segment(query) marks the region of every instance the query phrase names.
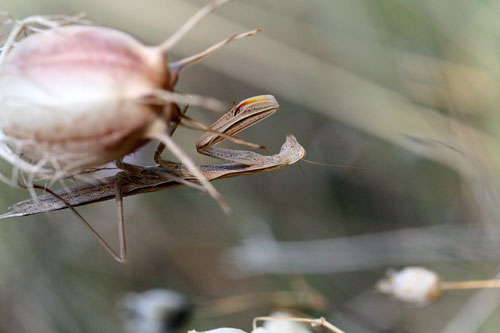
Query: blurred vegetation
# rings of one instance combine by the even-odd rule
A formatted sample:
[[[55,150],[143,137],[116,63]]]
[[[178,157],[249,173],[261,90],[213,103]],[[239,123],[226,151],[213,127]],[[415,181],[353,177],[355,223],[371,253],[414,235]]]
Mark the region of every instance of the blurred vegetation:
[[[461,332],[495,332],[500,324],[499,293],[449,292],[440,301],[423,308],[407,307],[371,290],[388,267],[425,264],[447,280],[490,278],[496,273],[500,251],[498,243],[500,144],[499,140],[500,62],[500,4],[495,1],[417,1],[325,0],[312,2],[293,0],[236,0],[218,9],[179,43],[169,58],[176,59],[192,54],[232,34],[260,27],[265,30],[254,37],[235,42],[183,73],[178,90],[212,96],[230,104],[257,94],[274,94],[282,106],[278,113],[240,136],[276,151],[289,133],[293,133],[307,150],[310,160],[361,167],[368,170],[329,168],[303,163],[265,174],[227,179],[214,183],[233,208],[233,214],[226,217],[213,200],[186,187],[124,199],[130,259],[126,265],[117,264],[67,210],[42,216],[6,220],[0,227],[0,328],[6,332],[122,332],[116,304],[122,293],[158,288],[171,288],[186,294],[196,304],[194,317],[187,327],[200,330],[226,326],[249,329],[252,317],[269,313],[271,307],[264,294],[279,291],[313,290],[327,300],[326,308],[313,304],[300,308],[308,315],[323,315],[347,332],[436,332],[461,327]],[[0,7],[19,18],[34,14],[75,14],[84,11],[90,21],[126,31],[150,45],[161,42],[206,2],[199,1],[49,0],[0,0]],[[260,238],[277,247],[282,243],[325,240],[345,242],[341,252],[317,251],[276,274],[272,267],[286,267],[286,262],[275,263],[269,251],[268,271],[245,269],[228,259],[232,248]],[[109,239],[116,237],[114,205],[110,201],[78,209]],[[211,311],[210,303],[225,297],[251,293],[262,295],[261,301],[249,300],[229,313]],[[199,163],[219,163],[196,155],[193,145],[200,133],[180,128],[174,137]],[[4,212],[10,204],[28,197],[28,193],[1,185],[0,206]],[[137,163],[150,164],[154,146],[148,146],[129,158]],[[189,115],[208,124],[218,115],[192,108]],[[462,311],[475,298],[475,311]],[[381,233],[400,230],[398,237],[385,234]]]

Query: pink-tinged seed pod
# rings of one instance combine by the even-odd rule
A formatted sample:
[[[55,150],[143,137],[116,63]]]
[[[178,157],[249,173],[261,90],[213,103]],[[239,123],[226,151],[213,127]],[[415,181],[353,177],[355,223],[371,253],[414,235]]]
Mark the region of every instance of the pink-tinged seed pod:
[[[168,88],[169,79],[165,56],[157,48],[145,46],[129,35],[109,28],[76,25],[60,27],[31,35],[18,44],[8,55],[0,71],[0,124],[5,135],[15,139],[34,143],[23,147],[23,152],[29,159],[40,160],[42,153],[52,156],[61,156],[69,162],[76,162],[78,167],[99,165],[114,160],[131,152],[145,142],[144,134],[150,125],[162,115],[162,108],[139,101],[141,97],[146,96],[153,90]]]

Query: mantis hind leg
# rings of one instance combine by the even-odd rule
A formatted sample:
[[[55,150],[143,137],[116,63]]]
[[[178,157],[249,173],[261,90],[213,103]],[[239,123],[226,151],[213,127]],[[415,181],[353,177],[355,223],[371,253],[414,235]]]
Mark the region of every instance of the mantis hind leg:
[[[124,215],[123,205],[122,186],[122,178],[125,173],[121,172],[116,175],[115,182],[115,195],[117,214],[117,223],[119,242],[120,253],[120,257],[118,258],[115,256],[113,257],[121,263],[126,263],[127,259],[127,252],[126,235]]]
[[[118,255],[109,244],[104,239],[73,206],[70,202],[58,194],[46,187],[35,184],[31,185],[35,188],[42,190],[50,194],[67,206],[72,212],[101,244],[114,259],[121,263],[125,263],[127,261],[126,240],[125,233],[123,207],[121,189],[121,177],[122,171],[116,176],[116,197],[118,216],[118,224],[120,253]]]

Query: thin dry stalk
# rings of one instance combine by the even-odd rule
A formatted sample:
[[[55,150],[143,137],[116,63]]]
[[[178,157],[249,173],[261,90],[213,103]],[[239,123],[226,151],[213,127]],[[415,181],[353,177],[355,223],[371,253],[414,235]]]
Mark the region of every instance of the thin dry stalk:
[[[500,280],[472,280],[470,281],[457,281],[445,282],[441,282],[440,287],[441,290],[456,290],[475,289],[496,288],[500,288]]]

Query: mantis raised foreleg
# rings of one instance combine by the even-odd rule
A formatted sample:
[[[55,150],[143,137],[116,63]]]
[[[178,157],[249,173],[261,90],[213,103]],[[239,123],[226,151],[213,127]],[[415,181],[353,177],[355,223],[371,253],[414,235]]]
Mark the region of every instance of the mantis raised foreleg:
[[[273,114],[279,109],[279,105],[275,98],[271,95],[262,95],[246,99],[236,105],[228,112],[211,125],[206,133],[200,137],[196,144],[196,147],[199,153],[216,158],[232,162],[241,165],[241,169],[248,169],[248,166],[260,166],[272,164],[276,164],[276,156],[266,156],[250,151],[236,150],[213,147],[227,138],[237,142],[243,142],[232,136]],[[169,169],[175,169],[179,176],[185,178],[189,177],[189,172],[180,164],[174,163],[157,158],[156,161],[161,165]],[[246,145],[255,146],[257,145],[245,143]],[[213,170],[216,171],[216,165]],[[159,157],[159,155],[154,156]]]
[[[197,141],[196,146],[199,153],[236,163],[248,165],[262,164],[269,157],[249,151],[234,150],[212,147],[227,138],[227,136],[232,136],[273,114],[279,109],[279,105],[275,98],[271,95],[262,95],[247,99],[234,106],[231,110],[209,127],[214,132],[207,132]],[[223,136],[219,133],[225,134]]]

